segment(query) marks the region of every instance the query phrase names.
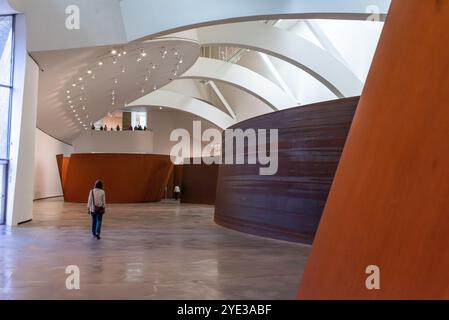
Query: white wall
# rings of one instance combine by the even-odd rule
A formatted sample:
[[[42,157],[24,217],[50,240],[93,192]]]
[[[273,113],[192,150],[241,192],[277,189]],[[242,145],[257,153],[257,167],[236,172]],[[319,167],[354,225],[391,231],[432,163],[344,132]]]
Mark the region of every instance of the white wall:
[[[10,226],[14,226],[21,222],[32,219],[33,203],[33,193],[34,159],[35,139],[36,117],[38,90],[39,68],[27,54],[25,17],[22,15],[16,15],[15,46],[14,82],[12,106],[11,131],[10,162],[8,176],[8,193],[6,223]]]
[[[34,199],[38,199],[52,197],[61,196],[63,195],[57,163],[56,159],[56,155],[61,154],[68,156],[73,152],[73,147],[54,138],[39,129],[36,129],[35,144],[34,178]]]
[[[148,112],[149,125],[154,134],[154,154],[170,154],[171,149],[177,142],[170,141],[170,135],[173,130],[178,129],[186,129],[190,134],[193,140],[193,121],[197,120],[201,121],[202,131],[203,131],[209,128],[213,128],[220,129],[208,121],[207,121],[191,114],[179,111],[149,111]],[[194,144],[192,139],[191,148],[191,153],[193,150],[192,145]],[[199,154],[192,154],[192,156],[199,157]],[[202,144],[203,146],[207,145],[207,142]]]
[[[75,139],[73,143],[74,153],[90,153],[94,152],[103,153],[153,153],[153,133],[148,131],[109,131],[87,130]]]

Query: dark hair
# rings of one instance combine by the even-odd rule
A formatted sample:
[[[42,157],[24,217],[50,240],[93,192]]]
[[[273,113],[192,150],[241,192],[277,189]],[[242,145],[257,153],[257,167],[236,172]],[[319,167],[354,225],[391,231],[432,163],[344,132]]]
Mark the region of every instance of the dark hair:
[[[95,183],[95,188],[98,189],[103,189],[103,184],[101,180],[97,180]]]

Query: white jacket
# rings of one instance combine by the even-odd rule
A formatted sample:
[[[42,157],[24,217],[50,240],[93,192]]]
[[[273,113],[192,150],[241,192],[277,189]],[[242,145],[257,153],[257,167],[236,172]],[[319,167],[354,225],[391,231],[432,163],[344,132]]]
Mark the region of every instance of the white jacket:
[[[104,190],[100,189],[93,189],[93,192],[92,189],[89,193],[87,205],[89,212],[94,212],[95,209],[94,206],[101,206],[106,207],[105,197],[105,193]],[[94,203],[92,198],[92,194],[94,196],[95,204]]]

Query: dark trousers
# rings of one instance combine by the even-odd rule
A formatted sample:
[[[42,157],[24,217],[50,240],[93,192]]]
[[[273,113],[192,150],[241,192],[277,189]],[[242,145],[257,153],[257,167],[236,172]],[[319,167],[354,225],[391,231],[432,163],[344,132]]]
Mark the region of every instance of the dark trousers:
[[[178,192],[174,192],[175,201],[176,200],[178,200],[180,193]]]
[[[102,220],[103,214],[91,213],[92,219],[92,234],[95,236],[100,235],[101,231]]]

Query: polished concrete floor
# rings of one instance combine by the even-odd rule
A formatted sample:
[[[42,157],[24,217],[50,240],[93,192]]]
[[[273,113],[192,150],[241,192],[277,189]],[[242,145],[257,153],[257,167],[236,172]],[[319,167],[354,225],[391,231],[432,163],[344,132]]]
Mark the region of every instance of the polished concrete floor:
[[[172,202],[148,204],[109,205],[104,220],[102,239],[96,240],[90,236],[90,218],[86,212],[84,204],[64,203],[60,198],[34,202],[34,220],[17,228],[0,227],[0,299],[294,299],[310,247],[248,235],[223,228],[213,223],[213,207],[200,205],[182,205]],[[66,285],[66,268],[70,265],[77,265],[80,271],[80,290],[67,290]]]

